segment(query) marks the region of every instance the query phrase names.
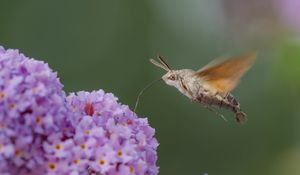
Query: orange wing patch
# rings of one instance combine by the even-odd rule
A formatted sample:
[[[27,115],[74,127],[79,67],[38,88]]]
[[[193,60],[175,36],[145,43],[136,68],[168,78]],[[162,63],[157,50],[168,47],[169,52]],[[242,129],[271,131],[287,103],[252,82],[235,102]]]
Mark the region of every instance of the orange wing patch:
[[[210,88],[215,91],[224,96],[225,95],[229,92],[233,90],[238,84],[240,79],[244,74],[253,64],[255,60],[256,56],[256,53],[252,53],[250,54],[244,55],[237,58],[230,59],[219,63],[215,63],[215,64],[210,66],[206,66],[202,69],[196,72],[195,76],[199,77],[202,81],[204,86]]]

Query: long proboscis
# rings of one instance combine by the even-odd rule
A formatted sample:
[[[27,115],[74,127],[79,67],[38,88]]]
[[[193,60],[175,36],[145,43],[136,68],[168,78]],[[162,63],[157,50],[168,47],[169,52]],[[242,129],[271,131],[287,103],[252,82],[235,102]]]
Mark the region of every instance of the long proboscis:
[[[162,81],[161,77],[160,79],[155,80],[150,83],[141,90],[138,95],[136,101],[134,109],[134,113],[136,111],[140,98],[140,97],[144,92],[145,91],[155,84],[156,83],[160,81],[161,79]]]

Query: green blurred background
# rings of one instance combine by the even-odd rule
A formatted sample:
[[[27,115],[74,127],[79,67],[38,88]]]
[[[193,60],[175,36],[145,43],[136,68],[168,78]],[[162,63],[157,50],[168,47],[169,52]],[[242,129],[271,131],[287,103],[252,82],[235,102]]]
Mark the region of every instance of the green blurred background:
[[[297,1],[287,0],[191,0],[187,1],[175,0],[128,1],[116,0],[107,1],[99,0],[75,1],[65,0],[40,1],[36,0],[13,1],[1,1],[0,10],[0,44],[6,48],[18,48],[25,55],[48,62],[58,74],[68,93],[83,90],[89,91],[101,88],[118,96],[121,103],[126,104],[133,108],[138,93],[148,83],[162,76],[165,72],[149,64],[149,59],[160,53],[173,68],[191,68],[196,70],[215,58],[221,56],[235,56],[254,50],[260,51],[255,65],[243,78],[240,84],[233,92],[250,118],[245,126],[237,124],[234,120],[233,114],[227,111],[221,111],[229,121],[224,121],[198,104],[193,103],[176,90],[162,83],[156,84],[142,96],[137,112],[142,117],[148,117],[150,123],[156,130],[156,136],[160,143],[158,151],[158,163],[161,175],[201,175],[207,172],[210,175],[300,175],[300,103],[299,99],[300,95],[300,5]],[[298,13],[289,14],[294,7],[298,7]]]

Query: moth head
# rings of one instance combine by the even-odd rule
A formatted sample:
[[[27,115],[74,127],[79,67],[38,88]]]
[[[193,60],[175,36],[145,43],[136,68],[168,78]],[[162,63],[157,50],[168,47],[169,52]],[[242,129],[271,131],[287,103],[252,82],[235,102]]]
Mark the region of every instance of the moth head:
[[[162,76],[162,78],[165,82],[167,84],[173,86],[177,86],[178,82],[178,80],[179,76],[177,71],[171,69],[167,63],[166,63],[162,57],[158,55],[157,58],[159,61],[158,63],[156,60],[152,59],[150,59],[150,62],[156,66],[163,69],[168,72],[166,74]]]
[[[178,71],[170,70],[172,71],[168,71],[164,76],[163,74],[162,78],[165,82],[165,83],[169,85],[174,86],[176,87],[179,81],[177,80],[179,80],[179,76],[177,72]]]

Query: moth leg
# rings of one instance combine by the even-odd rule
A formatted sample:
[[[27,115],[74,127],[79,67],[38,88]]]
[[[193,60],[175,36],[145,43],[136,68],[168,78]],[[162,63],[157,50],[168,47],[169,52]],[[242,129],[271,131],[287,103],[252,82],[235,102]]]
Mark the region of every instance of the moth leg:
[[[204,95],[201,93],[200,92],[199,96],[195,97],[192,97],[191,100],[195,102],[201,103],[201,105],[204,99]],[[205,105],[204,103],[203,105]]]
[[[194,103],[199,102],[198,100],[194,98],[190,98],[190,101]]]
[[[225,94],[224,99],[226,99],[228,97],[229,93],[226,93],[226,96]]]
[[[212,107],[205,105],[203,105],[205,108],[214,113],[223,119],[223,120],[227,122],[228,120],[220,113]]]
[[[195,97],[191,97],[193,98],[188,98],[192,101],[190,102],[201,103],[201,97],[200,99]]]

